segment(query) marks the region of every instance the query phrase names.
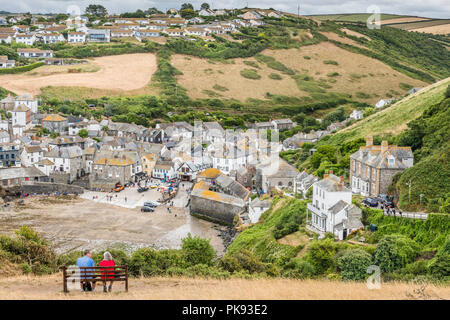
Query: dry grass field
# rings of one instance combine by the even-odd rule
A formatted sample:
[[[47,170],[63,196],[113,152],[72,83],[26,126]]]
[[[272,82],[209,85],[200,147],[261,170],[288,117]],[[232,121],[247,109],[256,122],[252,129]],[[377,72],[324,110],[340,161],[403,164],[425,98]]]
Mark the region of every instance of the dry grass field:
[[[396,23],[407,23],[411,22],[424,21],[429,20],[428,18],[418,17],[403,17],[399,18],[396,18],[383,20],[381,21],[381,25]]]
[[[267,92],[274,94],[293,96],[304,96],[308,93],[303,93],[298,90],[295,81],[291,78],[285,75],[281,75],[284,80],[274,80],[269,78],[270,73],[280,73],[262,65],[257,71],[261,78],[260,80],[254,80],[241,77],[240,72],[244,69],[254,69],[244,63],[244,60],[257,62],[254,58],[242,59],[234,59],[232,63],[225,64],[218,62],[210,63],[207,59],[203,59],[181,55],[174,55],[171,61],[174,66],[184,73],[177,77],[178,83],[187,89],[188,95],[194,98],[207,98],[210,96],[203,90],[209,90],[214,91],[213,87],[217,84],[229,90],[223,92],[215,91],[219,94],[229,98],[233,98],[244,101],[248,98],[264,98]]]
[[[415,31],[425,33],[436,34],[449,35],[450,33],[450,23],[448,24],[440,25],[427,27],[415,29],[408,30],[411,31]]]
[[[190,299],[194,300],[211,299],[219,300],[223,299],[276,300],[323,300],[327,299],[338,300],[345,300],[349,299],[364,300],[384,299],[391,300],[407,299],[411,300],[436,299],[450,299],[450,286],[423,285],[410,283],[382,283],[381,289],[368,289],[365,283],[345,282],[318,280],[268,279],[249,280],[245,279],[233,279],[223,280],[196,278],[167,278],[159,277],[130,279],[129,292],[124,292],[124,283],[114,283],[113,293],[103,293],[101,289],[95,292],[85,293],[78,291],[73,291],[67,294],[62,293],[62,274],[56,274],[49,276],[19,276],[4,278],[0,278],[0,299],[36,299],[43,300],[47,299],[68,300],[72,299],[85,300],[121,299],[138,300],[148,299],[155,300],[173,300]]]
[[[406,91],[398,86],[402,83],[415,87],[421,87],[427,85],[423,82],[409,77],[397,71],[377,60],[342,49],[329,42],[323,42],[318,44],[303,47],[299,49],[277,50],[266,50],[262,54],[271,56],[288,67],[297,71],[302,74],[307,74],[317,80],[321,80],[331,87],[326,91],[352,94],[355,99],[373,104],[388,94],[397,97],[403,95]],[[179,84],[187,89],[188,95],[194,98],[207,98],[211,96],[233,98],[243,101],[249,98],[264,98],[267,93],[300,97],[310,94],[299,89],[296,82],[289,76],[267,67],[265,64],[258,63],[259,68],[253,68],[245,64],[244,61],[257,61],[253,58],[243,59],[235,59],[230,63],[212,62],[208,60],[180,55],[174,55],[171,60],[173,65],[184,73],[177,77]],[[245,78],[239,74],[243,69],[255,69],[262,78],[254,80]],[[272,73],[279,74],[283,80],[274,80],[268,77]],[[328,60],[335,60],[339,65],[324,64]],[[216,85],[226,88],[221,91],[213,89]],[[363,98],[357,96],[363,93],[371,95]]]
[[[101,57],[90,59],[89,64],[82,66],[78,65],[72,66],[44,66],[23,74],[11,75],[0,75],[0,86],[18,94],[28,93],[39,94],[42,88],[49,86],[54,87],[83,87],[92,90],[101,90],[103,94],[115,93],[125,93],[131,91],[138,91],[147,86],[150,81],[153,74],[157,69],[156,55],[142,52],[142,54],[131,54]],[[80,73],[69,73],[67,69],[76,69],[78,68],[82,69]]]

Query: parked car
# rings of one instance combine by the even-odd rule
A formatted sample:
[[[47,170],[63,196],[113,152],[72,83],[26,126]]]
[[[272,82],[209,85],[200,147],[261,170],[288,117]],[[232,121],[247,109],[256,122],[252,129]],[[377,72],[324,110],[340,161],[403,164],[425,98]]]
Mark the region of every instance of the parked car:
[[[115,189],[114,187],[113,191],[118,192],[122,191],[124,189],[124,185],[123,187],[120,183],[118,183],[115,185]]]
[[[154,208],[148,206],[145,206],[141,207],[141,212],[154,212]]]
[[[146,202],[144,202],[144,206],[151,207],[153,208],[158,206],[159,204],[158,202],[150,201]]]
[[[137,191],[140,193],[144,192],[149,190],[149,188],[147,187],[140,187]]]
[[[367,198],[362,201],[363,203],[364,204],[371,207],[377,207],[378,205],[378,200],[374,198]]]

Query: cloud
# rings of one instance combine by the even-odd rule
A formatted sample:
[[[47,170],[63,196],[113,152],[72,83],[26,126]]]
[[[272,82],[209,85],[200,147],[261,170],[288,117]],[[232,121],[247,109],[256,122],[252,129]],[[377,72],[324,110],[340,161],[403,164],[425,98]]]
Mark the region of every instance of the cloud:
[[[155,6],[163,11],[170,8],[179,8],[183,2],[189,2],[193,4],[195,8],[199,8],[202,2],[207,2],[214,8],[227,8],[244,7],[248,4],[249,7],[273,8],[296,13],[298,4],[300,4],[300,14],[317,14],[350,13],[354,12],[363,13],[367,12],[367,8],[372,5],[378,6],[381,12],[386,13],[423,16],[435,18],[448,18],[450,15],[450,1],[446,0],[411,0],[407,1],[401,0],[355,0],[351,1],[341,0],[280,0],[276,1],[270,0],[248,0],[210,1],[206,0],[182,1],[166,0],[168,1],[146,0],[81,0],[77,1],[71,0],[0,0],[0,9],[7,11],[14,12],[51,13],[66,12],[69,5],[78,5],[83,13],[86,6],[93,3],[104,5],[110,13],[120,13],[128,11],[134,11],[138,9],[146,9]]]

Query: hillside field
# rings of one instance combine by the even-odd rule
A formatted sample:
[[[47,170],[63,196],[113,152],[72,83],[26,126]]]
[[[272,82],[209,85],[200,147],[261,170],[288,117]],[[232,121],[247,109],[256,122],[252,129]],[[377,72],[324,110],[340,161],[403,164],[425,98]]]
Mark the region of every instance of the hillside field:
[[[249,98],[263,99],[268,91],[270,94],[300,97],[308,96],[310,91],[302,85],[315,82],[320,83],[323,91],[351,94],[353,99],[369,103],[375,103],[380,99],[390,95],[398,97],[406,93],[400,86],[400,82],[415,87],[421,87],[427,84],[419,80],[413,79],[393,69],[380,61],[342,49],[329,42],[322,42],[315,45],[305,46],[299,49],[271,50],[262,51],[263,55],[272,57],[300,75],[307,75],[314,80],[309,82],[302,80],[296,81],[290,76],[257,61],[255,57],[244,59],[234,59],[226,63],[182,55],[174,55],[170,63],[184,74],[177,76],[178,83],[187,90],[187,94],[193,98],[226,97],[244,101]],[[244,77],[239,73],[246,69],[252,69],[259,75],[260,79],[249,79]],[[279,80],[270,78],[271,73],[279,75]],[[338,65],[326,63],[330,61],[336,61]],[[331,34],[337,36],[335,33],[326,33]],[[248,65],[249,61],[253,65]]]
[[[77,93],[80,93],[80,88],[85,88],[84,91],[91,92],[101,91],[102,95],[118,93],[124,93],[141,89],[147,86],[157,68],[156,55],[149,53],[139,53],[135,54],[130,54],[100,57],[90,59],[88,65],[58,66],[43,66],[23,74],[0,75],[0,86],[17,94],[29,93],[36,94],[40,94],[42,89],[46,87],[56,87],[67,93],[69,87],[71,89],[77,88]],[[69,73],[69,69],[80,69],[81,72]]]
[[[450,77],[436,83],[426,88],[399,101],[391,106],[364,119],[340,131],[325,141],[328,144],[348,142],[358,138],[364,138],[369,135],[378,135],[391,133],[396,135],[407,128],[407,123],[415,119],[421,115],[426,108],[441,101],[447,88],[450,83]]]

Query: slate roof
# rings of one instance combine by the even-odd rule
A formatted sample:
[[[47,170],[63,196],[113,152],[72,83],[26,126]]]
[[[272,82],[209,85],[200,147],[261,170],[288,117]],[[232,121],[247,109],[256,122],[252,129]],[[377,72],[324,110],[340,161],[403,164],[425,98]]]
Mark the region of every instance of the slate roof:
[[[351,190],[350,190],[343,185],[343,183],[341,183],[340,178],[332,174],[330,174],[325,178],[317,182],[317,184],[320,188],[329,192],[351,192]]]

